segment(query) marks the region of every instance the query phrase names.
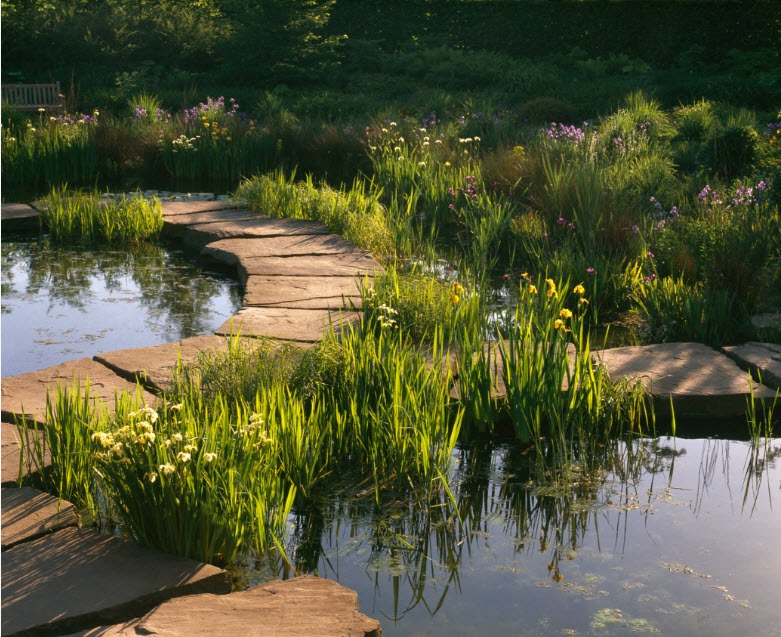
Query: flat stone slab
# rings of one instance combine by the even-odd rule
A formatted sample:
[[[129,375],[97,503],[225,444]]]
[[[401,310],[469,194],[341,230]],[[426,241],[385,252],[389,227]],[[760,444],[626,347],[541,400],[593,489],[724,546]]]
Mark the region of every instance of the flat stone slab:
[[[99,534],[94,530],[69,528],[10,548],[2,553],[2,635],[9,636],[25,631],[24,635],[47,634],[64,634],[97,626],[122,622],[142,615],[155,606],[172,597],[200,593],[229,593],[230,586],[227,574],[219,568],[192,560],[141,547],[132,541]]]
[[[222,239],[209,244],[202,249],[201,255],[228,266],[232,266],[244,261],[258,258],[273,257],[314,256],[340,254],[369,254],[338,235],[330,234],[310,235],[281,236],[258,238],[230,239]],[[321,274],[318,272],[307,272],[307,274]]]
[[[380,622],[359,612],[357,594],[333,581],[306,575],[289,580],[270,582],[245,591],[222,595],[197,595],[169,600],[140,619],[118,626],[105,627],[79,633],[80,637],[159,635],[174,637],[212,637],[216,635],[239,635],[252,637],[381,637]]]
[[[282,340],[308,342],[316,342],[322,339],[332,324],[335,332],[339,333],[341,325],[360,321],[361,312],[343,312],[323,310],[247,307],[239,311],[237,315],[225,322],[215,333],[219,335],[239,334],[245,337],[265,337]]]
[[[676,415],[690,416],[743,417],[746,409],[746,400],[752,387],[756,398],[773,398],[774,392],[770,388],[750,381],[748,375],[726,356],[705,345],[694,343],[666,343],[646,346],[623,347],[594,352],[595,357],[606,366],[611,378],[616,379],[621,377],[640,378],[649,392],[654,396],[656,409],[661,413],[668,413],[671,396]]]
[[[138,380],[147,386],[157,390],[165,391],[171,388],[172,373],[179,360],[186,364],[196,362],[201,351],[225,351],[228,347],[228,340],[224,336],[200,335],[176,342],[154,346],[119,350],[98,355],[93,358],[127,380],[134,382]]]
[[[103,365],[89,358],[82,358],[57,365],[38,371],[2,379],[2,418],[6,420],[20,419],[24,413],[32,421],[45,424],[47,390],[56,393],[58,383],[65,389],[71,389],[74,379],[83,383],[88,378],[90,382],[90,396],[94,399],[98,399],[112,412],[116,395],[126,392],[133,396],[137,390],[136,385],[125,380]],[[153,405],[157,403],[157,397],[143,390],[140,397],[148,404]]]
[[[2,203],[0,206],[0,218],[2,221],[26,219],[36,219],[40,213],[28,204],[18,203]]]
[[[245,284],[244,306],[320,309],[335,309],[360,307],[361,303],[360,287],[362,279],[346,277],[301,276],[283,277],[249,276]]]
[[[79,522],[75,509],[71,503],[29,487],[20,488],[3,488],[0,492],[0,505],[2,509],[1,538],[3,551],[19,543],[29,541],[67,527],[78,526]]]
[[[251,211],[245,210],[224,209],[201,212],[195,212],[183,214],[164,215],[164,225],[163,229],[164,233],[171,237],[178,238],[182,237],[187,227],[200,224],[219,223],[254,220],[259,218],[257,214]]]
[[[742,345],[725,347],[721,349],[741,367],[739,368],[753,372],[759,371],[762,383],[777,390],[781,388],[781,344],[750,342]]]
[[[185,245],[196,249],[200,249],[212,242],[223,239],[234,238],[248,238],[303,235],[329,234],[330,232],[323,223],[295,219],[261,218],[257,219],[231,221],[200,224],[187,227],[182,237]]]
[[[200,201],[161,201],[161,205],[164,217],[189,214],[228,209],[237,207],[235,203],[217,200],[205,201]]]
[[[29,428],[25,430],[12,423],[2,422],[2,457],[0,462],[2,466],[2,486],[8,486],[17,484],[20,477],[20,468],[22,478],[30,476],[40,471],[35,452],[36,447],[42,451],[42,462],[45,467],[51,465],[51,457],[48,449],[43,445],[44,437],[43,431],[39,429]],[[25,444],[24,465],[20,467],[23,446],[21,442],[24,438]]]
[[[356,249],[349,253],[309,256],[267,257],[242,259],[238,267],[239,280],[245,285],[249,277],[254,275],[259,276],[340,276],[349,277],[362,276],[371,277],[383,271],[380,265],[369,252]]]

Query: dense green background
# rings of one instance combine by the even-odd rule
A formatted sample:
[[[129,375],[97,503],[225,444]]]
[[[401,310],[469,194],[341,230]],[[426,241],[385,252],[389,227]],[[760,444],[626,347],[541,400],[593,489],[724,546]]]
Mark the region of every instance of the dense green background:
[[[654,69],[679,69],[695,73],[705,65],[731,63],[737,74],[746,73],[735,60],[766,67],[762,88],[765,102],[781,94],[779,67],[781,3],[771,0],[739,2],[704,1],[640,1],[594,2],[506,0],[385,1],[381,0],[186,0],[2,0],[2,74],[4,82],[62,81],[66,90],[74,94],[112,86],[127,94],[144,88],[185,90],[197,85],[245,86],[263,90],[279,85],[349,87],[358,73],[405,73],[408,68],[394,68],[394,57],[404,67],[416,64],[408,58],[425,50],[488,51],[514,59],[557,61],[557,56],[613,62],[613,71],[631,73],[647,70],[637,60]],[[452,80],[459,89],[457,64],[438,79]],[[471,75],[462,83],[475,84]]]

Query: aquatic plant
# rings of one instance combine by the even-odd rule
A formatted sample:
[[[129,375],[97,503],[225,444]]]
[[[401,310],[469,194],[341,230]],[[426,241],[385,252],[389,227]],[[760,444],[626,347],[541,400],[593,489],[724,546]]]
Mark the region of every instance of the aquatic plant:
[[[109,201],[102,199],[96,192],[88,193],[69,190],[65,187],[54,187],[40,205],[40,222],[55,240],[64,241],[91,241],[113,243],[132,243],[142,241],[157,236],[163,228],[162,207],[156,197],[151,200],[144,198],[140,193]]]
[[[333,232],[380,257],[392,255],[394,247],[385,209],[380,203],[377,196],[365,182],[356,179],[350,188],[334,189],[325,184],[316,185],[312,177],[308,175],[303,181],[297,181],[295,171],[288,175],[281,170],[245,180],[236,191],[234,199],[241,201],[251,209],[270,217],[280,217],[318,221],[324,224]]]

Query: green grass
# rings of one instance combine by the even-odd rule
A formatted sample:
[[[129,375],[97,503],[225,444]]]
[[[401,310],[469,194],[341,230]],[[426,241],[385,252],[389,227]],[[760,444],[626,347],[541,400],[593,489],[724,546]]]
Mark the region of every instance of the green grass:
[[[53,188],[40,207],[40,222],[56,241],[77,241],[115,243],[135,243],[157,237],[161,232],[163,225],[162,207],[156,197],[150,201],[144,198],[140,193],[109,201],[102,200],[97,193],[86,193],[71,191],[64,188]]]
[[[269,217],[279,217],[317,221],[323,223],[333,232],[380,257],[393,256],[393,246],[386,213],[377,196],[364,182],[356,180],[350,188],[334,189],[325,184],[316,185],[311,176],[302,181],[295,181],[295,173],[288,176],[281,170],[244,181],[234,195],[234,199],[242,202],[251,209]]]

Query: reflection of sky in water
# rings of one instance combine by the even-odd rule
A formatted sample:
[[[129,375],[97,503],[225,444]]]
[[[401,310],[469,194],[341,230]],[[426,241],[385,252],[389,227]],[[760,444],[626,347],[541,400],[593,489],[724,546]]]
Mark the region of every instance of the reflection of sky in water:
[[[174,250],[150,244],[124,249],[61,248],[41,238],[19,237],[9,240],[5,236],[2,245],[2,376],[10,376],[47,367],[66,361],[121,349],[155,345],[194,335],[211,332],[240,307],[241,292],[237,282],[204,274],[200,266]]]
[[[381,620],[385,637],[408,635],[622,635],[655,634],[686,636],[780,635],[781,565],[781,460],[770,461],[757,475],[745,472],[749,443],[714,440],[662,439],[646,456],[645,466],[631,483],[609,476],[603,486],[582,490],[579,497],[539,497],[543,492],[528,488],[522,471],[502,460],[506,451],[494,452],[490,478],[462,480],[459,498],[462,515],[473,531],[465,537],[452,523],[426,524],[436,517],[387,506],[381,514],[369,512],[350,521],[343,504],[339,515],[324,509],[323,548],[315,571],[359,592],[360,611]],[[469,516],[463,502],[465,492],[478,488],[477,502]],[[781,459],[781,439],[772,441],[775,452]],[[291,555],[299,568],[302,546]],[[402,529],[408,534],[394,537],[388,528]],[[447,567],[446,544],[455,567]],[[674,446],[680,454],[673,459],[668,449]],[[420,547],[428,548],[428,555],[421,559]],[[427,532],[430,543],[418,543]],[[397,601],[394,605],[394,587],[398,585]]]

